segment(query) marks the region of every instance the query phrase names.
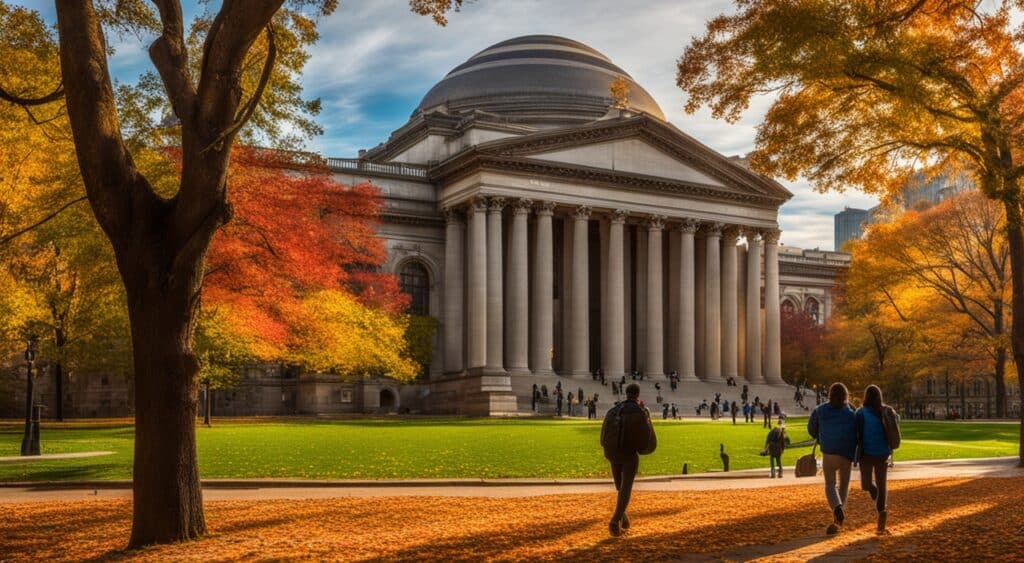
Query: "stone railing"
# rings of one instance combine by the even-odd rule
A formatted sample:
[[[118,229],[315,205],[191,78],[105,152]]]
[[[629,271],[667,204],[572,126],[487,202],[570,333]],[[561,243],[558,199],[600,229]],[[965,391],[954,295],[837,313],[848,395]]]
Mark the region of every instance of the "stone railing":
[[[780,253],[778,257],[780,262],[803,263],[809,264],[826,265],[842,267],[850,267],[850,261],[838,260],[822,258],[810,258],[802,256],[789,255]]]
[[[425,167],[401,163],[376,163],[354,158],[343,158],[327,157],[327,166],[333,171],[346,172],[361,172],[374,173],[421,178],[427,178],[427,171]]]

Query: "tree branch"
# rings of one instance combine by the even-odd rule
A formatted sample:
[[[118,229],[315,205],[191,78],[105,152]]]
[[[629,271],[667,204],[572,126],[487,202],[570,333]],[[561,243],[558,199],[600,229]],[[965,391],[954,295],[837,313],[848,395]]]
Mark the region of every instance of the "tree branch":
[[[20,236],[42,225],[51,220],[70,207],[75,204],[86,200],[87,196],[83,196],[66,203],[59,208],[37,221],[15,232],[0,238],[0,246],[5,245]]]
[[[116,103],[107,65],[107,51],[99,18],[92,3],[79,0],[56,0],[56,6],[60,44],[61,70],[64,84],[68,86],[65,98],[79,164],[87,194],[97,219],[116,247],[127,238],[135,216],[148,211],[146,204],[155,204],[158,199],[147,182],[138,173],[124,143],[117,117]]]
[[[196,92],[188,68],[188,54],[184,39],[184,30],[180,2],[173,0],[153,0],[158,8],[163,26],[162,34],[150,45],[149,54],[162,79],[174,112],[181,122],[191,121],[195,114]]]
[[[13,94],[0,86],[0,99],[16,105],[25,107],[43,105],[56,101],[64,97],[65,93],[62,81],[53,91],[48,94],[41,97],[25,97]]]
[[[251,97],[238,113],[232,123],[219,134],[216,139],[200,151],[201,155],[212,149],[221,150],[223,142],[232,137],[250,120],[256,109],[265,89],[269,82],[277,56],[277,49],[272,24],[268,23],[266,27],[268,46],[268,52],[258,84]]]

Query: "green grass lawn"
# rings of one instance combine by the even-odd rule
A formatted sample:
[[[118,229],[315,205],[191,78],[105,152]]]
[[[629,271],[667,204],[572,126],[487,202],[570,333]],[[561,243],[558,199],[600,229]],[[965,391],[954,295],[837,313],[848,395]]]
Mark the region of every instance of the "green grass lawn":
[[[271,421],[215,421],[213,428],[197,428],[201,471],[203,478],[258,478],[347,479],[477,477],[605,477],[608,470],[599,446],[599,422],[576,420],[427,419],[348,420],[289,420]],[[42,447],[43,453],[114,451],[114,455],[93,458],[26,462],[0,462],[0,481],[107,479],[126,479],[131,477],[133,426],[107,423],[72,423],[63,425],[43,424]],[[659,444],[657,452],[642,459],[641,472],[648,475],[678,474],[687,462],[691,473],[722,469],[717,446],[724,442],[734,470],[768,466],[768,460],[759,456],[766,432],[759,423],[734,425],[725,421],[657,421]],[[898,460],[1004,456],[1017,454],[1018,425],[1007,423],[905,422],[903,426],[904,442],[897,455]],[[22,429],[19,424],[0,424],[0,457],[18,455]],[[789,419],[790,436],[794,444],[807,439],[805,419]],[[789,448],[782,461],[789,466],[810,448]]]

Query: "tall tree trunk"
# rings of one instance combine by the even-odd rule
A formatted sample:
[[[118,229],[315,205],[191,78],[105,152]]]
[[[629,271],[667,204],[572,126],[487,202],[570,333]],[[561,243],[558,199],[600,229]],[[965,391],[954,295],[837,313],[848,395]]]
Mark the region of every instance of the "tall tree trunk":
[[[56,393],[55,406],[55,416],[58,421],[64,422],[64,373],[62,361],[64,357],[64,348],[67,344],[65,335],[63,329],[58,327],[55,330],[56,361],[54,365],[55,395]]]
[[[58,359],[54,366],[55,394],[55,418],[62,423],[64,420],[64,412],[63,408],[64,398],[63,382],[64,378],[63,370],[61,361]]]
[[[1005,347],[1000,346],[996,352],[995,375],[994,373],[995,401],[996,399],[995,409],[997,418],[1005,418],[1007,401],[1006,398],[1006,391],[1005,372],[1007,356],[1007,351]]]
[[[945,396],[946,416],[949,417],[951,407],[950,400],[949,378],[948,367],[945,372],[945,376],[944,380],[945,386]]]
[[[1021,206],[1016,196],[1017,190],[1011,190],[1015,195],[1004,200],[1008,246],[1010,252],[1012,305],[1011,312],[1011,349],[1018,376],[1019,390],[1022,400],[1022,407],[1024,407],[1024,232],[1022,228]],[[1024,408],[1022,408],[1020,415],[1019,448],[1019,465],[1024,467]]]
[[[189,304],[198,288],[178,286],[175,281],[191,278],[187,275],[149,279],[166,283],[127,283],[134,353],[135,401],[136,406],[133,487],[134,512],[130,547],[194,539],[206,533],[196,447],[195,426],[198,404],[198,361],[191,349],[192,308]]]
[[[208,380],[204,385],[204,427],[211,427],[212,400],[210,384]]]

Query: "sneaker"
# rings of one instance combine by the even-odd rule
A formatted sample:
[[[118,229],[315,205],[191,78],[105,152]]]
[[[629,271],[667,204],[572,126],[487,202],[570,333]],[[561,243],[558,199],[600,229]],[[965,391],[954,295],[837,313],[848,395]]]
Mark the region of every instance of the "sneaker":
[[[839,505],[834,508],[833,514],[834,512],[835,524],[842,525],[845,519],[845,514],[844,509],[842,505]]]
[[[609,532],[612,537],[619,537],[622,533],[619,521],[610,521],[609,524]]]
[[[833,521],[826,529],[826,534],[831,535],[837,534],[839,530],[839,526],[834,522]]]
[[[620,522],[620,526],[622,530],[627,530],[629,529],[631,524],[628,515],[624,513]]]

